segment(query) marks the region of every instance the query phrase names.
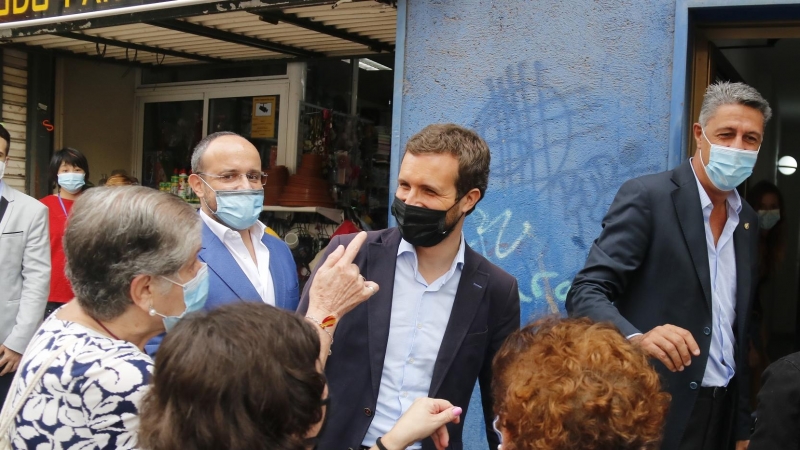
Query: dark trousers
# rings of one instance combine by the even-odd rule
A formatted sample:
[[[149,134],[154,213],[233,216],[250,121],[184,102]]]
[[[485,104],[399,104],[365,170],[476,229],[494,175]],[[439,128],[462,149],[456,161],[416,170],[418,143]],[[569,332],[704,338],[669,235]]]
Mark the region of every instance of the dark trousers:
[[[723,388],[711,388],[701,387],[679,448],[681,450],[729,450],[733,442],[731,438],[734,412],[732,407],[733,403],[730,392]]]
[[[8,392],[10,389],[14,376],[16,372],[12,372],[7,374],[0,377],[0,410],[6,399]]]

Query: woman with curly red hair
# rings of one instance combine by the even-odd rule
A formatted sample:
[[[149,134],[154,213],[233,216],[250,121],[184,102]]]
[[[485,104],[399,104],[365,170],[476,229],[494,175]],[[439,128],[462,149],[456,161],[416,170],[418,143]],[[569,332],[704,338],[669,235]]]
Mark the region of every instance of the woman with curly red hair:
[[[611,324],[594,324],[587,319],[568,319],[546,318],[529,325],[509,336],[493,361],[495,410],[498,415],[496,426],[500,431],[503,450],[646,450],[658,448],[670,396],[662,391],[658,376],[643,353],[629,343]]]

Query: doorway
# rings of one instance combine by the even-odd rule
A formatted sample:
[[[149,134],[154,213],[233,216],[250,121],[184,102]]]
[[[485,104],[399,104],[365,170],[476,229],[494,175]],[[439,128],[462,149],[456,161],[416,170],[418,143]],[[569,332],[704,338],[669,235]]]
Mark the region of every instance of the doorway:
[[[768,230],[762,230],[759,251],[760,266],[758,298],[754,307],[753,330],[749,339],[751,348],[750,364],[753,377],[752,391],[753,401],[760,385],[760,375],[769,363],[800,349],[800,287],[798,283],[800,262],[800,202],[800,173],[785,169],[779,170],[781,158],[800,159],[800,85],[796,82],[800,77],[800,21],[783,22],[696,23],[691,29],[690,44],[692,65],[688,82],[690,89],[687,131],[699,115],[705,89],[710,83],[720,80],[746,83],[756,88],[770,103],[774,114],[765,131],[765,136],[753,174],[738,190],[756,210],[780,209],[780,220]],[[770,186],[776,186],[781,195],[762,195],[763,189],[771,190]],[[689,136],[687,151],[694,155],[695,147],[693,138]],[[782,197],[783,203],[780,208],[771,204],[776,196]]]

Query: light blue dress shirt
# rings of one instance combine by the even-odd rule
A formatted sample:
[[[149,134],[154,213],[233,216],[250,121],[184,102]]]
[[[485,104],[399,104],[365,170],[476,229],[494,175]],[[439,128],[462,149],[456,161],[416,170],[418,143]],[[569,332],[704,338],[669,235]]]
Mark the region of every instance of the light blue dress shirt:
[[[726,387],[734,375],[736,367],[734,356],[734,334],[733,329],[736,318],[736,296],[737,292],[736,259],[733,238],[734,232],[739,223],[739,214],[742,209],[741,198],[735,189],[730,192],[726,201],[727,220],[716,246],[710,224],[710,218],[713,208],[712,202],[697,178],[693,165],[692,168],[698,187],[703,214],[709,264],[712,299],[712,329],[709,356],[702,382],[703,387]]]
[[[434,367],[454,302],[464,263],[465,242],[462,234],[458,252],[448,272],[429,285],[419,272],[417,255],[413,246],[403,239],[399,245],[396,264],[389,334],[377,403],[372,422],[361,445],[370,447],[391,429],[403,413],[408,409],[415,399],[428,396]],[[409,449],[420,449],[422,444],[418,441]]]

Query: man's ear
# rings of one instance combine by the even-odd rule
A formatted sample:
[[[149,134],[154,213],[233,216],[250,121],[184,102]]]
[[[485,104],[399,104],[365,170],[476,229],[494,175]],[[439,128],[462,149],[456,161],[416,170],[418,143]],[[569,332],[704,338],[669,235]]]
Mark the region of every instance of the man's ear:
[[[191,174],[188,178],[188,182],[193,191],[198,198],[205,198],[205,193],[203,189],[204,183],[200,176],[196,174]]]
[[[465,214],[472,210],[481,198],[481,194],[478,188],[474,188],[462,197],[462,204],[461,208],[462,214]]]

